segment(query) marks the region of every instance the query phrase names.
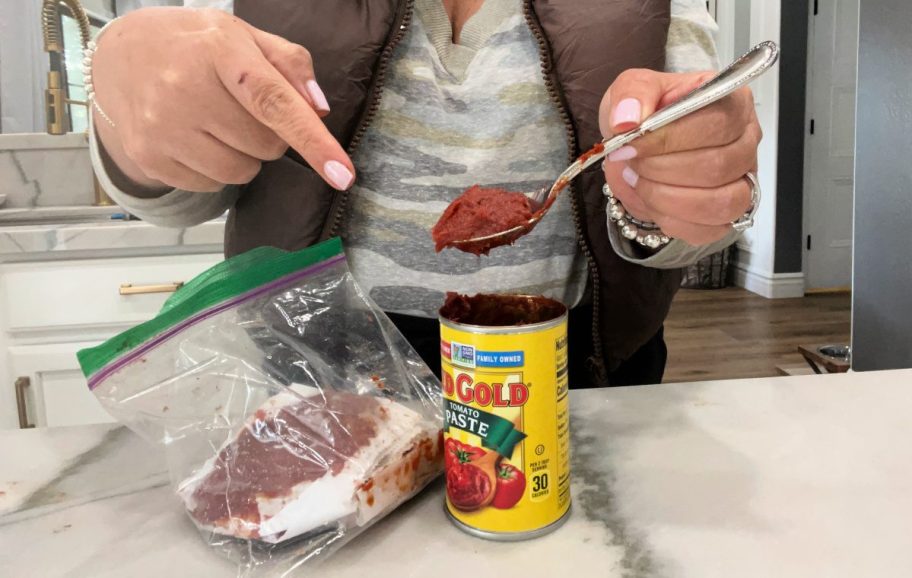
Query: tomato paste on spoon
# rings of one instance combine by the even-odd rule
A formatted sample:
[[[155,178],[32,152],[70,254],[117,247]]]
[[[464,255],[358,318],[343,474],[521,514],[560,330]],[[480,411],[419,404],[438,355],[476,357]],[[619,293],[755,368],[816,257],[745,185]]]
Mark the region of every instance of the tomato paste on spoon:
[[[475,185],[468,189],[448,206],[432,230],[432,235],[438,252],[448,247],[455,247],[467,252],[478,255],[487,254],[491,248],[504,244],[504,240],[466,244],[457,242],[493,235],[526,224],[533,216],[534,212],[529,198],[523,193],[496,188],[485,188]],[[515,241],[521,234],[507,241]]]

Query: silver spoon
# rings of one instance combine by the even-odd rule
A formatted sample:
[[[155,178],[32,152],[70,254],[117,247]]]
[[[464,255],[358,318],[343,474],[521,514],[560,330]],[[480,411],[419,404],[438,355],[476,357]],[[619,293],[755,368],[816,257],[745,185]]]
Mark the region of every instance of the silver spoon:
[[[471,252],[473,247],[494,247],[509,244],[528,232],[542,219],[563,189],[584,170],[603,159],[607,155],[646,134],[652,132],[705,107],[725,97],[749,83],[772,67],[778,59],[779,49],[773,41],[760,43],[713,78],[672,104],[656,112],[631,131],[606,139],[581,156],[562,173],[550,188],[546,187],[534,193],[528,193],[534,214],[526,223],[501,232],[466,240],[454,241],[447,245]]]

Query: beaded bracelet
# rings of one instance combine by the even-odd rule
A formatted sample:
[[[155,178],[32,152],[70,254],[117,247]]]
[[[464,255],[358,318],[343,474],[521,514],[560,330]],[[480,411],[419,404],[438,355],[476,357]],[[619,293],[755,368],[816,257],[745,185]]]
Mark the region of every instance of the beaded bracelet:
[[[603,187],[603,192],[608,199],[609,205],[607,210],[609,226],[613,223],[620,228],[621,235],[626,238],[651,249],[657,249],[668,244],[672,239],[661,231],[660,227],[654,223],[641,221],[629,214],[614,195],[607,183]],[[756,174],[749,172],[744,177],[750,186],[751,196],[751,204],[747,212],[739,219],[731,223],[732,228],[739,233],[747,230],[754,226],[762,195],[760,185]]]
[[[664,234],[659,226],[654,223],[641,221],[628,214],[606,183],[602,188],[603,192],[608,199],[608,214],[609,224],[614,223],[620,230],[621,236],[651,249],[657,249],[670,243],[671,238]]]
[[[114,21],[113,19],[103,27],[96,36],[94,40],[89,41],[83,52],[82,70],[84,78],[84,83],[87,96],[87,100],[103,119],[112,127],[116,128],[115,124],[105,111],[101,107],[96,98],[92,73],[94,56],[97,50],[97,42],[108,28]]]

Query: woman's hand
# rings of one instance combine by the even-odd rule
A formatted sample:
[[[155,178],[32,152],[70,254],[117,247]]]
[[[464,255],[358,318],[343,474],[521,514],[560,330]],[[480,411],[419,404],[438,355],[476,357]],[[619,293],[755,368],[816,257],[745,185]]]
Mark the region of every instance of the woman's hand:
[[[151,8],[133,12],[114,23],[99,40],[92,70],[96,100],[117,127],[113,127],[97,114],[94,123],[106,151],[125,176],[138,185],[149,189],[179,188],[197,192],[216,192],[228,184],[244,184],[255,178],[263,162],[280,158],[290,145],[333,187],[346,190],[355,178],[351,161],[320,119],[330,108],[314,77],[312,61],[307,49],[256,29],[233,16],[220,11],[179,8]]]
[[[744,215],[751,207],[751,186],[744,177],[746,173],[757,170],[757,147],[763,135],[756,116],[751,90],[744,88],[724,99],[641,138],[611,154],[604,167],[608,185],[630,214],[641,220],[656,222],[669,237],[680,239],[693,246],[706,245],[721,239],[731,231],[731,223]],[[606,137],[633,129],[655,111],[677,100],[714,75],[710,72],[678,74],[639,70],[629,70],[619,76],[603,98],[600,109],[600,128]]]

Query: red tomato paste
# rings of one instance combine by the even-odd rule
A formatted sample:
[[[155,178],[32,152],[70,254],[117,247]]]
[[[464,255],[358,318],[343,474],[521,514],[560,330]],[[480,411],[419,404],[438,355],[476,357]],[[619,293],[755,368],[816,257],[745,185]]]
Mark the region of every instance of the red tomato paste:
[[[473,296],[462,295],[454,292],[448,292],[444,306],[440,310],[440,316],[454,322],[468,325],[501,327],[518,326],[540,323],[558,318],[566,313],[566,307],[558,301],[543,297],[511,295],[492,295],[480,294]]]
[[[534,214],[529,199],[525,194],[496,188],[485,188],[475,185],[467,190],[449,205],[431,231],[438,252],[447,247],[455,247],[466,252],[478,255],[486,254],[494,247],[511,243],[528,231],[524,231],[504,239],[467,244],[457,242],[499,233],[525,224]]]

